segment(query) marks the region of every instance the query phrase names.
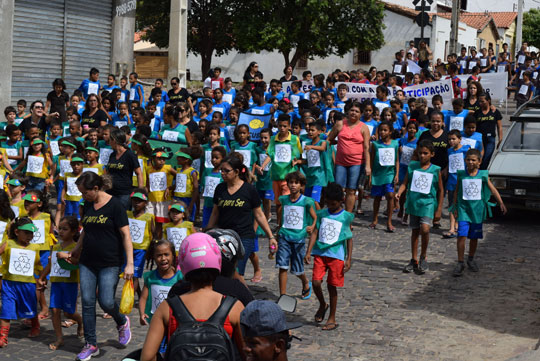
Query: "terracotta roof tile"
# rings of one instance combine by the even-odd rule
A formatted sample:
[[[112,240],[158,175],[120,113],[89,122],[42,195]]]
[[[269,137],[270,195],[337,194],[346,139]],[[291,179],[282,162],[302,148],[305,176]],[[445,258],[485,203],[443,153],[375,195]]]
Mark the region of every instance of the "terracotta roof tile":
[[[142,40],[142,38],[145,34],[147,32],[143,31],[138,31],[134,33],[134,43],[136,43]]]
[[[497,28],[509,28],[515,20],[517,16],[517,12],[493,12],[489,13],[491,14],[493,18]]]
[[[462,12],[460,15],[460,21],[473,28],[480,30],[484,28],[488,24],[491,19],[491,15],[484,13],[472,13]],[[437,13],[436,15],[447,19],[451,19],[451,13]]]

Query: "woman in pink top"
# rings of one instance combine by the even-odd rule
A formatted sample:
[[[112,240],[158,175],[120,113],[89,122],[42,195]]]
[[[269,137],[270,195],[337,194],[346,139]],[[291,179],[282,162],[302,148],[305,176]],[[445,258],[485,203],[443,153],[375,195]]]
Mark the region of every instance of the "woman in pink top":
[[[371,172],[369,155],[370,137],[370,133],[369,129],[360,119],[362,112],[360,102],[355,101],[345,108],[348,117],[341,121],[337,121],[329,134],[328,139],[331,143],[336,143],[335,139],[337,138],[337,147],[335,176],[336,182],[342,186],[346,191],[345,209],[349,212],[353,211],[356,197],[355,193],[359,186],[360,179],[363,179],[364,171],[366,176],[370,176]]]

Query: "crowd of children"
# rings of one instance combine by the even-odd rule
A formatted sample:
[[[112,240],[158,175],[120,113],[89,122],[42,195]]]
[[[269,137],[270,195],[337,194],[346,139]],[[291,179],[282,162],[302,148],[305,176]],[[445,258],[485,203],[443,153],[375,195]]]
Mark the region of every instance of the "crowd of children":
[[[412,258],[403,271],[421,274],[428,270],[427,255],[430,227],[441,218],[445,194],[450,208],[450,228],[445,237],[457,237],[458,261],[454,275],[463,275],[465,239],[471,239],[467,265],[475,273],[479,268],[474,258],[491,193],[505,212],[504,204],[482,165],[485,135],[476,132],[476,114],[486,114],[475,104],[464,105],[459,93],[452,104],[453,111],[442,111],[442,98],[436,95],[431,99],[406,99],[401,88],[409,83],[385,71],[370,73],[336,71],[327,77],[321,74],[314,76],[315,83],[308,93],[301,92],[303,82],[293,81],[288,94],[282,88],[281,80],[272,79],[268,90],[260,72],[240,90],[233,89],[231,78],[222,79],[217,69],[200,96],[179,89],[177,77],[174,90],[164,91],[162,79],[158,79],[147,102],[136,72],[123,79],[116,86],[114,75],[109,75],[106,87],[101,87],[98,69],[91,69],[89,78],[70,97],[62,95],[66,85],[57,79],[53,84],[54,92],[67,102],[55,102],[56,117],[44,128],[19,126],[26,116],[24,100],[5,110],[6,121],[1,132],[2,185],[5,190],[0,190],[0,230],[3,234],[2,253],[2,307],[0,311],[0,347],[6,346],[10,321],[19,318],[31,319],[30,337],[39,335],[39,320],[48,318],[51,307],[56,339],[49,347],[54,350],[62,345],[61,313],[81,327],[81,317],[75,311],[77,300],[77,270],[62,263],[57,254],[73,248],[78,238],[82,196],[75,182],[83,172],[106,173],[111,149],[108,135],[117,127],[126,134],[128,147],[136,154],[143,173],[144,184],[140,184],[134,174],[131,207],[128,214],[134,252],[134,286],[139,298],[140,324],[147,325],[158,304],[156,294],[166,294],[171,286],[182,278],[175,261],[183,239],[196,231],[195,226],[207,227],[214,205],[214,189],[222,181],[220,164],[228,153],[236,153],[252,175],[267,219],[272,219],[272,201],[276,207],[278,248],[269,250],[279,269],[279,292],[286,295],[288,270],[302,282],[302,298],[307,299],[314,292],[320,304],[314,319],[322,323],[329,308],[330,314],[323,330],[336,329],[337,287],[344,286],[344,275],[351,267],[353,242],[352,227],[354,214],[343,210],[343,188],[334,181],[336,142],[327,140],[327,136],[335,123],[344,120],[351,105],[346,84],[334,85],[341,80],[377,83],[377,98],[365,100],[361,105],[362,121],[370,130],[370,154],[372,174],[358,189],[358,214],[365,190],[370,189],[373,205],[371,228],[376,228],[382,197],[386,199],[386,231],[395,232],[392,220],[395,211],[401,223],[411,225]],[[272,115],[269,125],[260,131],[260,140],[252,141],[249,126],[238,123],[241,112]],[[165,147],[151,148],[152,139],[180,144],[180,150],[174,153]],[[445,140],[437,143],[422,138],[435,130],[445,133]],[[48,212],[48,196],[55,193],[58,201],[54,215]],[[260,282],[262,275],[255,253],[253,282]],[[432,164],[435,154],[443,147],[444,166]],[[321,284],[326,272],[330,300],[326,303]],[[48,279],[52,285],[49,305],[43,291]],[[313,263],[312,281],[306,276],[304,265]],[[152,260],[156,270],[144,273],[146,262]],[[483,93],[478,95],[481,104],[488,96]],[[46,106],[38,100],[30,108]],[[304,72],[304,80],[309,81],[312,73]],[[418,244],[421,237],[421,252],[418,258]]]

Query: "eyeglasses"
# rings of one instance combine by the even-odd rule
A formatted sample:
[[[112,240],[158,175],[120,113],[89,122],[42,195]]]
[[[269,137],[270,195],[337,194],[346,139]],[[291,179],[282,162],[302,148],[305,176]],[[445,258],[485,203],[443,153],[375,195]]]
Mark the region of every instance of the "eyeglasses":
[[[178,85],[178,83],[171,83],[172,86]]]
[[[34,106],[34,109],[44,109],[44,107],[42,106]]]
[[[233,171],[233,169],[226,169],[222,168],[220,169],[221,173],[223,173],[227,174]]]

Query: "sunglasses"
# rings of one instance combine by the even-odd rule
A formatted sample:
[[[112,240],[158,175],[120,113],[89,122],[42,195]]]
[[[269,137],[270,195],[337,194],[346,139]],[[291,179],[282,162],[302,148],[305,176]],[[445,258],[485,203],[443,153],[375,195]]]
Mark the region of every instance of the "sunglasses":
[[[34,109],[44,109],[44,107],[42,106],[34,106]]]
[[[178,83],[171,83],[172,86],[178,85]]]

